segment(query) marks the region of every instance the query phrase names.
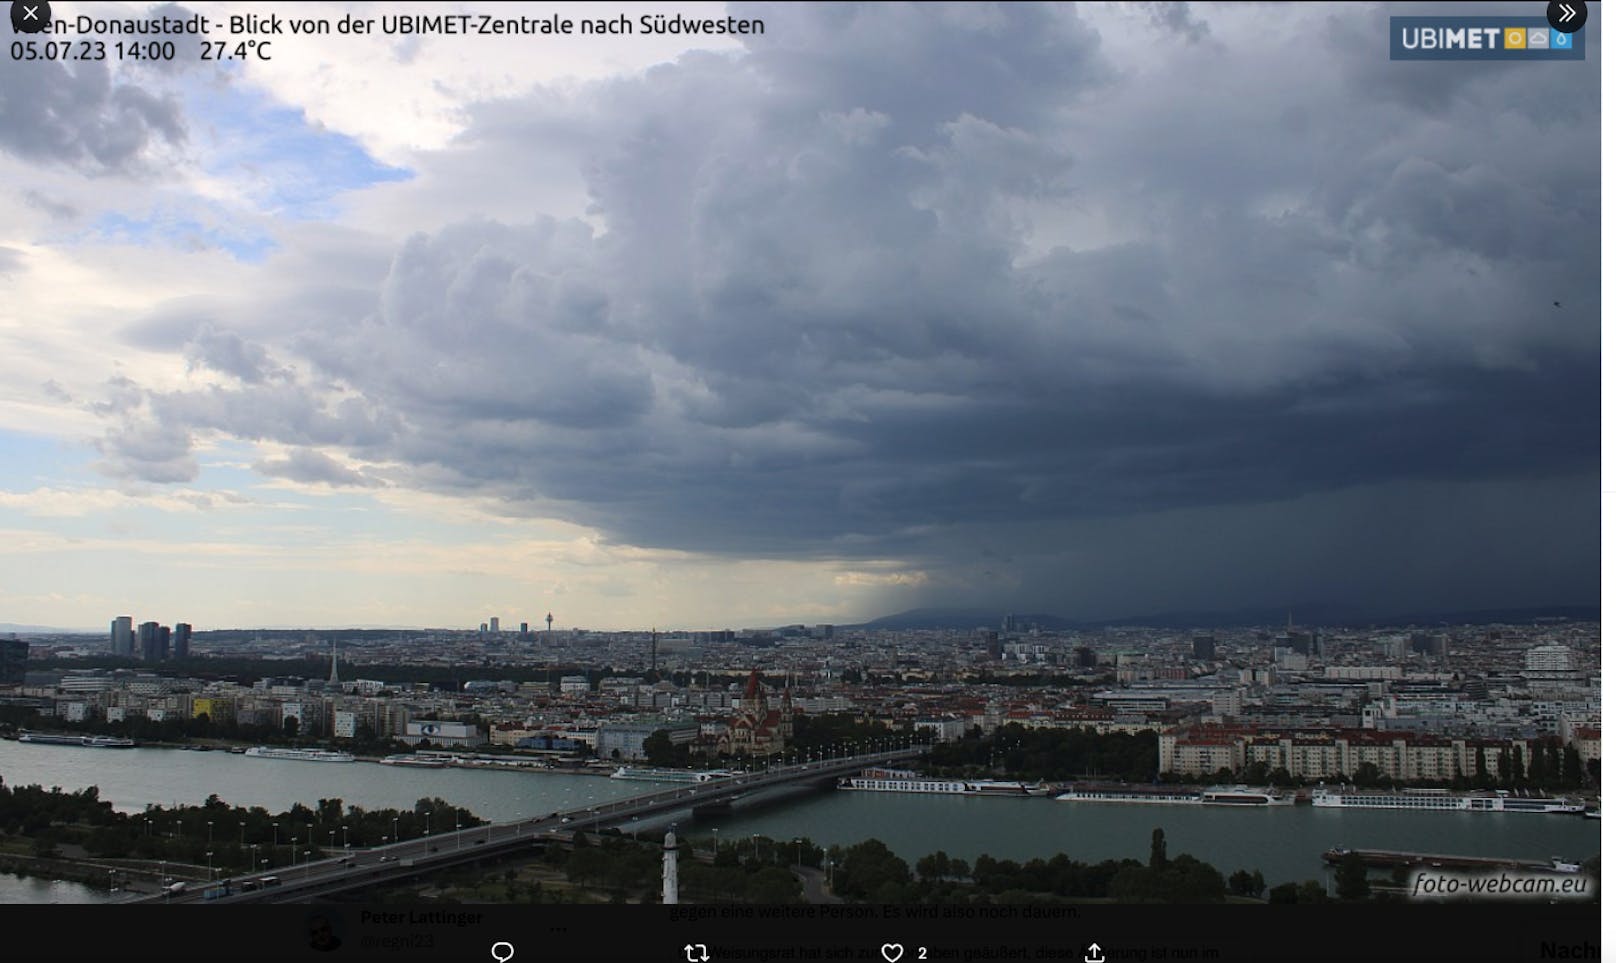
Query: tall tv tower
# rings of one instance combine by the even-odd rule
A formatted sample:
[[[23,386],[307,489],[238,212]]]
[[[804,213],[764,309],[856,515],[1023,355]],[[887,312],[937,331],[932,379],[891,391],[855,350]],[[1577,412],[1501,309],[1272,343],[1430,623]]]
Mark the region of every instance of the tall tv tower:
[[[548,640],[551,633],[553,618],[553,614],[548,612],[545,619],[546,623],[546,635]]]

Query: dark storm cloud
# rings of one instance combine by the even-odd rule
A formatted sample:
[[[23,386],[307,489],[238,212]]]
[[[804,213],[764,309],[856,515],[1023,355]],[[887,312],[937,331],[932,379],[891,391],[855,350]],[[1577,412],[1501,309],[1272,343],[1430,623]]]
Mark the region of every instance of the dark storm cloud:
[[[126,171],[134,167],[149,144],[158,140],[178,144],[186,138],[180,103],[129,84],[115,82],[105,61],[25,61],[8,58],[0,61],[0,88],[6,91],[0,102],[0,147],[26,160],[60,162],[93,173]]]
[[[1190,42],[1197,42],[1211,35],[1209,25],[1192,14],[1190,4],[1186,2],[1154,2],[1138,4],[1149,16],[1153,24]]]
[[[177,98],[145,89],[137,83],[116,82],[111,68],[115,58],[101,60],[37,59],[7,58],[0,62],[0,148],[27,160],[59,162],[93,174],[128,173],[142,168],[142,154],[154,143],[182,144],[186,138],[183,110]],[[173,75],[193,69],[201,61],[189,55],[170,59],[154,58],[124,61],[131,75]],[[71,35],[16,36],[23,43],[70,45],[77,52],[81,43],[114,44],[125,35]],[[187,20],[194,13],[180,4],[168,3],[149,8],[145,19]],[[73,215],[72,206],[45,199],[30,189],[29,200],[60,218]]]
[[[944,540],[912,546],[912,552],[935,563],[939,577],[914,588],[892,593],[889,609],[974,603],[990,607],[1016,603],[1022,610],[1068,612],[1099,619],[1162,613],[1321,605],[1371,618],[1432,612],[1539,605],[1558,600],[1589,602],[1598,600],[1600,535],[1597,473],[1541,479],[1446,482],[1392,482],[1318,492],[1288,500],[1231,504],[1082,520],[1055,527],[1023,524],[959,526]]]
[[[154,421],[126,421],[119,426],[109,429],[97,446],[106,458],[98,467],[113,477],[156,483],[190,482],[196,478],[199,470],[197,462],[191,451],[192,435],[181,427]]]
[[[1376,550],[1398,555],[1428,588],[1443,582],[1442,565],[1394,517],[1416,501],[1432,513],[1432,537],[1585,521],[1517,503],[1591,470],[1598,453],[1598,64],[1457,65],[1429,90],[1422,65],[1386,61],[1386,11],[1339,7],[1276,30],[1260,47],[1162,7],[1157,28],[1205,41],[1115,49],[1070,6],[745,5],[770,26],[738,56],[698,54],[558,100],[554,94],[474,108],[459,150],[498,158],[575,151],[597,226],[516,209],[506,220],[460,223],[401,242],[367,304],[349,295],[333,318],[286,312],[276,335],[260,319],[253,340],[309,372],[295,383],[258,382],[152,399],[155,422],[296,444],[342,444],[361,459],[401,463],[412,485],[502,498],[511,512],[562,513],[631,543],[746,555],[905,558],[957,597],[984,528],[1035,540],[1083,539],[1084,571],[1163,535],[1160,518],[1184,520],[1185,554],[1212,565],[1243,517],[1274,533],[1307,512],[1318,537],[1354,533],[1340,585],[1367,594]],[[988,589],[1054,599],[1055,585],[1033,570],[1076,558],[1051,547],[998,559]],[[1550,536],[1529,540],[1493,571],[1531,568],[1551,549]],[[1253,590],[1275,582],[1264,565],[1232,565],[1228,578]],[[279,274],[281,288],[315,287],[317,271]],[[1594,565],[1585,543],[1554,565]],[[228,356],[222,370],[263,371],[251,358]],[[1123,567],[1143,578],[1155,545]],[[1185,589],[1196,573],[1176,567],[1167,589]],[[313,399],[320,378],[341,389]]]
[[[188,356],[192,362],[235,377],[248,384],[258,384],[273,376],[285,377],[287,372],[272,365],[268,350],[263,346],[246,340],[233,332],[217,330],[209,324],[198,333],[189,346]]]

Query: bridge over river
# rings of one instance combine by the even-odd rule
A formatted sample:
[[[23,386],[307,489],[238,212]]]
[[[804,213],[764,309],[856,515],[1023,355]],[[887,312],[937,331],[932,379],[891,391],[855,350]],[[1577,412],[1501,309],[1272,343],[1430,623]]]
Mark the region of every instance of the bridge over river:
[[[465,864],[530,851],[534,845],[560,835],[647,823],[659,816],[700,809],[727,807],[749,796],[803,784],[828,783],[861,770],[920,755],[925,747],[910,748],[783,765],[694,784],[681,784],[640,795],[534,818],[449,831],[377,847],[360,849],[276,871],[275,885],[243,890],[242,884],[265,878],[259,875],[237,877],[226,895],[205,899],[206,884],[196,884],[182,894],[138,897],[127,902],[219,903],[300,902],[400,881]]]

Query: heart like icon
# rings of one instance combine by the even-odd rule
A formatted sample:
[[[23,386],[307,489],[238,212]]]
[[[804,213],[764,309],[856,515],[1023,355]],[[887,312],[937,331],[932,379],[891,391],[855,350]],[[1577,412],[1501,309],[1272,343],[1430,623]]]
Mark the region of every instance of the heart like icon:
[[[901,944],[889,943],[881,946],[881,954],[888,963],[896,963],[902,956],[904,952],[904,948]]]

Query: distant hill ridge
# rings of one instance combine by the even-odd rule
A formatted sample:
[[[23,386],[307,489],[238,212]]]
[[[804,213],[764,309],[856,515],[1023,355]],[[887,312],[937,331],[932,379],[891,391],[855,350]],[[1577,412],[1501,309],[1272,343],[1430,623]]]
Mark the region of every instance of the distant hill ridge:
[[[1258,626],[1284,626],[1288,620],[1300,626],[1370,627],[1427,627],[1468,624],[1528,624],[1545,621],[1599,621],[1601,610],[1598,605],[1525,607],[1519,608],[1398,614],[1374,614],[1357,607],[1310,603],[1289,608],[1267,608],[1211,612],[1175,612],[1102,620],[1083,621],[1052,614],[1014,611],[1017,618],[1049,631],[1077,631],[1135,627],[1140,628],[1207,629]],[[849,629],[892,630],[925,629],[968,631],[979,628],[999,629],[1007,612],[960,608],[916,608],[863,623],[840,626]],[[365,626],[361,627],[257,628],[212,629],[196,633],[204,638],[221,633],[259,632],[268,637],[337,632],[383,637],[402,632],[437,630],[397,626]],[[107,629],[73,629],[0,622],[0,635],[92,635],[105,637]]]
[[[1428,627],[1465,624],[1526,624],[1543,621],[1599,621],[1600,606],[1547,606],[1501,609],[1400,614],[1373,614],[1359,608],[1335,605],[1302,605],[1291,608],[1268,608],[1213,612],[1174,612],[1104,620],[1082,621],[1058,615],[1015,612],[1016,617],[1050,631],[1096,630],[1110,627],[1221,628],[1267,625],[1281,626],[1292,620],[1296,625],[1349,627],[1404,626]],[[958,608],[918,608],[872,620],[854,628],[878,630],[929,629],[949,630],[998,629],[1007,613]]]

